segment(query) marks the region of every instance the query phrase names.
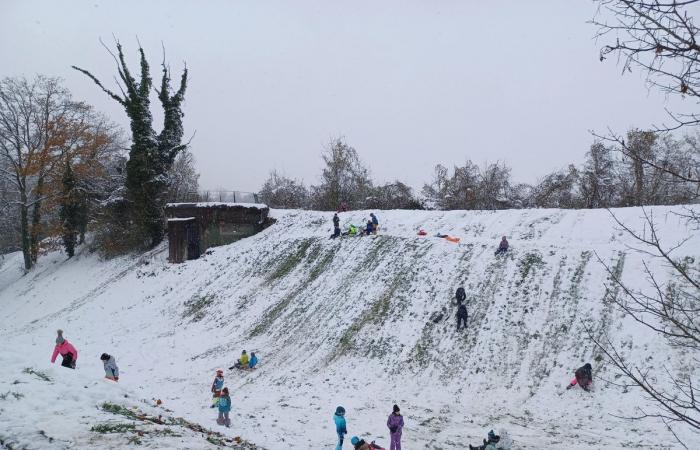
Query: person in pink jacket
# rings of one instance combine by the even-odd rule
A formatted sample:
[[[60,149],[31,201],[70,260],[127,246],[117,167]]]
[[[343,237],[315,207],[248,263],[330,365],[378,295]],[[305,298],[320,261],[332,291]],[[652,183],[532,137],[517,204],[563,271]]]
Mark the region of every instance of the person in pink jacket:
[[[51,359],[51,363],[54,363],[59,353],[60,353],[63,359],[61,365],[68,368],[75,369],[78,353],[74,346],[69,342],[63,338],[63,330],[58,329],[57,332],[56,344]]]

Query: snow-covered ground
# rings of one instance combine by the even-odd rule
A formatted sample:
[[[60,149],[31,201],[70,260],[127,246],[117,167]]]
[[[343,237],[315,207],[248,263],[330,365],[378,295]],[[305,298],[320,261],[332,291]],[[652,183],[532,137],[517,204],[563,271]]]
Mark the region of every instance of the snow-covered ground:
[[[662,424],[614,417],[634,415],[647,402],[640,392],[606,383],[616,377],[584,332],[586,324],[598,335],[609,334],[632,362],[698,374],[690,359],[604,302],[607,274],[598,257],[636,287],[646,285],[640,270],[643,256],[627,247],[632,239],[616,227],[608,211],[537,210],[485,211],[378,211],[382,227],[380,236],[331,240],[331,213],[272,210],[277,223],[256,236],[211,251],[201,259],[177,265],[168,264],[165,246],[140,256],[104,261],[84,251],[69,261],[58,251],[45,256],[34,271],[22,277],[20,255],[7,255],[0,267],[0,336],[9,355],[0,365],[1,391],[21,392],[25,396],[0,398],[0,439],[24,439],[41,431],[57,440],[70,439],[69,424],[76,424],[76,440],[91,441],[90,427],[103,419],[99,405],[128,392],[128,399],[160,399],[173,415],[271,449],[334,448],[333,412],[337,405],[346,407],[349,433],[389,445],[385,421],[395,402],[405,415],[404,448],[463,449],[482,440],[489,428],[508,430],[516,449],[680,448]],[[210,405],[209,388],[215,368],[231,366],[243,348],[257,353],[262,363],[252,372],[225,371],[233,399],[232,428],[220,430]],[[667,244],[692,236],[675,254],[700,258],[700,237],[676,213],[683,208],[649,207],[663,231],[662,238]],[[79,350],[77,371],[48,366],[57,327]],[[576,368],[589,360],[594,365],[595,392],[564,389]],[[467,288],[469,315],[469,330],[456,332],[452,297],[458,285]],[[117,387],[102,380],[101,352],[115,354],[122,373]],[[643,226],[641,209],[615,209],[617,217],[636,229]],[[499,259],[492,255],[502,235],[508,236],[512,249]],[[361,224],[369,212],[341,213],[341,223]],[[111,434],[109,444],[125,449],[132,432]],[[50,374],[53,381],[44,385],[22,370],[27,367]],[[200,448],[188,443],[150,441],[151,448]],[[462,237],[459,245],[431,236],[438,232]],[[39,403],[22,390],[33,386],[48,400]],[[647,261],[662,278],[668,271],[657,260]],[[678,430],[696,448],[700,448],[698,436]],[[40,416],[50,427],[32,419],[31,411],[43,411]],[[429,320],[440,311],[446,317],[439,323]],[[25,448],[46,448],[40,439]],[[415,235],[421,227],[430,233],[426,238]],[[77,401],[87,412],[74,415]]]

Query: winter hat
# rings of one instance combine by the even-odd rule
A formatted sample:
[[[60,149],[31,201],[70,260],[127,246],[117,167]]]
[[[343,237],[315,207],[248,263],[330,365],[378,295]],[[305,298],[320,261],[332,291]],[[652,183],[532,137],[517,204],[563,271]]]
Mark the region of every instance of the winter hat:
[[[345,412],[345,409],[341,406],[339,406],[336,408],[335,415],[344,416]]]
[[[493,430],[490,430],[488,434],[489,441],[490,440],[495,439],[496,436]]]
[[[57,345],[60,345],[64,343],[65,341],[65,339],[63,337],[63,330],[59,329],[57,331],[57,337],[55,341]]]
[[[108,354],[104,353],[103,353],[100,358],[102,361],[106,361],[109,360],[110,356]]]
[[[351,439],[351,444],[353,445],[357,445],[359,442],[359,438],[357,436],[353,436]]]
[[[244,350],[243,349],[242,354],[246,354],[246,350]]]
[[[394,404],[393,407],[393,412],[396,413],[400,411],[400,407],[399,409],[398,405]]]
[[[587,363],[583,366],[589,370],[593,369],[592,368],[591,364],[589,363]]]

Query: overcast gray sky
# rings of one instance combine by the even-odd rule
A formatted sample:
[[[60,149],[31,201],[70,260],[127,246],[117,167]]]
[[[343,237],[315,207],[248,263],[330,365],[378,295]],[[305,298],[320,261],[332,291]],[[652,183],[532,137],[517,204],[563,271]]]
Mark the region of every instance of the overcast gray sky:
[[[589,130],[641,128],[665,121],[666,98],[646,88],[642,73],[622,75],[615,61],[599,62],[593,26],[586,23],[596,12],[591,0],[415,1],[144,1],[60,1],[0,0],[0,76],[43,74],[62,77],[77,98],[84,99],[128,129],[124,111],[70,65],[86,67],[110,86],[116,73],[114,62],[98,42],[100,37],[112,43],[112,33],[122,41],[131,63],[137,64],[137,35],[152,65],[152,73],[157,80],[163,41],[175,80],[185,60],[190,70],[184,120],[187,135],[197,132],[192,144],[203,187],[256,191],[273,168],[312,184],[318,181],[323,144],[340,135],[356,148],[378,182],[400,179],[417,188],[430,179],[435,163],[447,165],[503,160],[511,166],[515,180],[530,182],[570,162],[580,163],[592,141]]]

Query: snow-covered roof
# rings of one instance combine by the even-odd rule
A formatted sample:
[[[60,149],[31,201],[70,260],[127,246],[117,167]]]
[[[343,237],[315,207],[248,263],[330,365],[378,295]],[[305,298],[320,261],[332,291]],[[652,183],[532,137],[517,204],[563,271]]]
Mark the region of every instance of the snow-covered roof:
[[[169,203],[165,206],[169,208],[194,207],[200,208],[221,207],[227,207],[231,208],[234,207],[249,208],[262,209],[266,209],[269,207],[265,204],[259,203],[245,203],[223,202],[198,202],[194,203]]]
[[[177,217],[179,218],[170,218],[169,217],[168,222],[181,222],[195,220],[195,217],[187,217],[181,218]]]

